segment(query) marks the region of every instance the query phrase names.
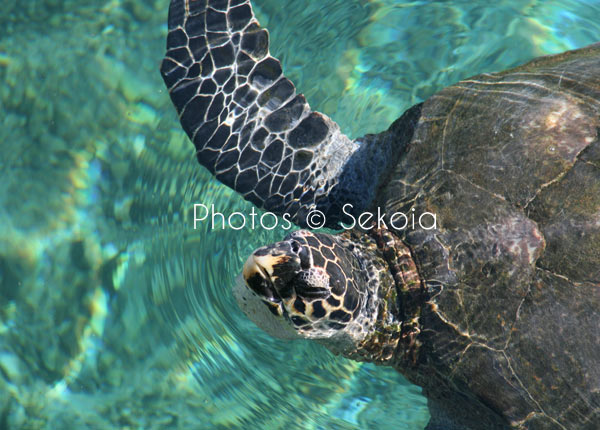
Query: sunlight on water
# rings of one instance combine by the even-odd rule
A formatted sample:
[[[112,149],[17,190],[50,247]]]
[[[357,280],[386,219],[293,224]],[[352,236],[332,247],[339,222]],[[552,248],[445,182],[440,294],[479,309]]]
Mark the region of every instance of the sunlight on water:
[[[240,232],[202,224],[193,230],[193,203],[212,204],[221,213],[250,212],[251,205],[210,177],[195,161],[192,146],[182,132],[158,72],[165,41],[168,0],[40,1],[20,2],[5,0],[0,7],[0,113],[0,393],[1,428],[82,428],[423,429],[429,417],[421,392],[393,370],[350,362],[306,341],[276,341],[259,330],[239,312],[230,291],[247,255],[257,247],[280,239],[290,231],[243,228]],[[383,130],[407,108],[453,82],[481,72],[503,70],[537,56],[579,47],[600,40],[600,4],[595,1],[498,1],[491,8],[488,2],[458,1],[326,0],[255,0],[258,17],[271,33],[271,52],[282,60],[286,75],[304,92],[312,107],[333,117],[345,132],[355,137]]]
[[[272,34],[272,52],[283,61],[286,74],[305,94],[312,105],[330,115],[353,137],[385,129],[407,108],[425,99],[442,88],[462,79],[482,72],[497,71],[520,64],[537,56],[555,53],[583,46],[597,40],[600,25],[592,17],[597,16],[599,4],[595,1],[497,1],[492,8],[488,2],[459,1],[409,1],[381,0],[354,2],[322,2],[299,1],[282,8],[280,2],[264,0],[256,3],[265,16],[259,15]]]

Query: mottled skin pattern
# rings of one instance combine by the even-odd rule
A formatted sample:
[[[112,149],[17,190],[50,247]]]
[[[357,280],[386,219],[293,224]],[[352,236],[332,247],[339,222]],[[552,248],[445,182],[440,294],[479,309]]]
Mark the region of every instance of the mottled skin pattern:
[[[352,203],[357,210],[381,208],[385,213],[436,213],[437,229],[352,231],[336,236],[301,231],[276,244],[256,250],[244,267],[244,275],[250,288],[236,293],[241,307],[260,327],[268,315],[270,332],[277,335],[277,323],[295,336],[313,338],[339,355],[393,366],[425,390],[432,416],[428,429],[570,429],[597,430],[600,424],[600,45],[539,59],[512,70],[465,79],[409,110],[385,132],[350,141],[330,119],[313,111],[283,75],[278,62],[268,55],[268,35],[257,24],[248,0],[173,0],[170,7],[168,49],[161,71],[184,128],[196,146],[199,161],[225,183],[256,204],[280,214],[287,213],[300,225],[307,210],[320,208],[334,225],[341,218],[341,204]]]

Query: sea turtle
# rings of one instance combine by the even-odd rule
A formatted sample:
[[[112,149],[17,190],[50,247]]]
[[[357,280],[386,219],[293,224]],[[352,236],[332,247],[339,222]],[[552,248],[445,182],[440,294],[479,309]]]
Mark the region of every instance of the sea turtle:
[[[199,161],[223,182],[260,207],[290,218],[300,226],[307,226],[316,214],[325,218],[329,227],[343,230],[338,236],[300,229],[279,243],[256,250],[242,269],[248,286],[234,291],[242,309],[258,325],[279,338],[312,338],[334,352],[354,359],[392,366],[424,389],[432,417],[427,429],[599,429],[600,419],[600,44],[539,59],[501,73],[485,74],[458,82],[405,112],[386,132],[351,140],[325,115],[312,111],[268,51],[268,33],[255,20],[249,0],[171,0],[167,52],[161,71],[183,127],[196,147]]]

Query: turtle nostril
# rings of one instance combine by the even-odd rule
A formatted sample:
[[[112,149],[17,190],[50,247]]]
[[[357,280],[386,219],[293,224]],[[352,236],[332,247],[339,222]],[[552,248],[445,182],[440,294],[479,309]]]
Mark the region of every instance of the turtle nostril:
[[[291,244],[292,251],[295,253],[298,253],[301,249],[301,247],[299,243],[295,241],[292,241]]]

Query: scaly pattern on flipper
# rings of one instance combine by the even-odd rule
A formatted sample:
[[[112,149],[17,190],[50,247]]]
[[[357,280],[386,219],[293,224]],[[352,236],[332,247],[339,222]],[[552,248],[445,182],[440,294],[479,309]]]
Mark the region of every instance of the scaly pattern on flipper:
[[[222,182],[240,193],[247,199],[259,206],[279,214],[288,213],[295,222],[302,224],[304,215],[314,207],[328,214],[340,212],[341,203],[332,212],[334,194],[343,166],[360,145],[341,133],[339,127],[326,116],[311,110],[303,95],[296,93],[294,85],[283,75],[279,61],[269,55],[269,38],[267,30],[260,28],[249,1],[231,0],[173,0],[170,7],[167,53],[162,65],[161,72],[184,129],[196,147],[198,160]]]

